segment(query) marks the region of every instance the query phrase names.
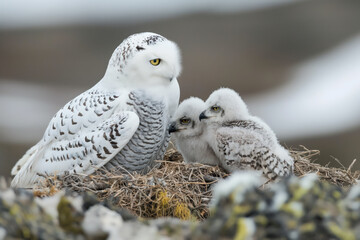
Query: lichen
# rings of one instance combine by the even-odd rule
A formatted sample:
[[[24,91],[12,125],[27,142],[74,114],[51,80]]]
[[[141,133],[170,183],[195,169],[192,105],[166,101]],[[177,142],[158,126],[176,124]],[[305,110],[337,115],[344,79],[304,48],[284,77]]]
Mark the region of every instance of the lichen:
[[[187,205],[183,203],[178,203],[175,208],[174,213],[174,217],[176,217],[183,220],[190,220],[191,218],[191,212]]]
[[[81,223],[83,219],[83,214],[76,211],[69,201],[65,196],[62,196],[58,204],[57,209],[58,211],[59,225],[67,232],[75,234],[81,234],[82,232]]]

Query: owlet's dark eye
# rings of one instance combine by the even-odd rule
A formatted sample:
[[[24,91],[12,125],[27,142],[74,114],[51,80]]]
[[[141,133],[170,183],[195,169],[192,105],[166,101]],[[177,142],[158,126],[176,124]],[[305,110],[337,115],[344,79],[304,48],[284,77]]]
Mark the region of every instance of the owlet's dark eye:
[[[220,109],[220,107],[218,106],[212,106],[211,109],[213,112],[218,112]]]
[[[160,58],[158,58],[150,60],[150,63],[154,66],[156,66],[160,64],[161,60]]]
[[[181,117],[180,122],[182,125],[186,125],[190,123],[190,119],[188,118],[182,118]]]

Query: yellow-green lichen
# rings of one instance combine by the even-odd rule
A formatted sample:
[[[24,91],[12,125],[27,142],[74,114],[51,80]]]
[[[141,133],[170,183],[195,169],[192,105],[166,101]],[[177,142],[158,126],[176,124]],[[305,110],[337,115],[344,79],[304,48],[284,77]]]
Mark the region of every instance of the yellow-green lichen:
[[[58,213],[59,223],[60,225],[65,231],[76,234],[80,234],[82,233],[81,222],[83,218],[84,217],[75,211],[75,210],[67,198],[63,196],[61,198],[57,207]]]

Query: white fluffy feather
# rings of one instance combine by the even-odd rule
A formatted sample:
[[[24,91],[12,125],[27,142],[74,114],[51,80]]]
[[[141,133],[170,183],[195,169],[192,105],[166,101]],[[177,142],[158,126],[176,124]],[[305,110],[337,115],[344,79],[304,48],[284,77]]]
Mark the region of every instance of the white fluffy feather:
[[[206,140],[220,160],[221,164],[227,171],[232,172],[236,170],[260,170],[267,178],[274,178],[291,174],[293,167],[293,160],[287,150],[280,145],[273,131],[260,119],[250,115],[246,105],[239,95],[233,90],[226,88],[222,88],[213,92],[206,101],[206,109],[201,113],[200,117],[206,123],[205,132]]]
[[[204,123],[199,121],[199,116],[201,112],[205,107],[204,101],[199,98],[195,97],[191,97],[183,101],[179,106],[173,118],[170,127],[170,131],[173,131],[172,135],[174,139],[177,148],[182,155],[185,162],[190,163],[194,163],[194,162],[211,165],[218,165],[219,161],[217,157],[204,138],[203,134],[204,128]],[[182,119],[188,121],[187,123],[182,123]]]

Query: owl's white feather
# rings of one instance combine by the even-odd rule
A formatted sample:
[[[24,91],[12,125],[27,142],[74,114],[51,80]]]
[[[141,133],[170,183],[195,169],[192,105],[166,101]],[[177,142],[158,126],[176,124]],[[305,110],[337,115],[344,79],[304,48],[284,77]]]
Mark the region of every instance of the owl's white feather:
[[[227,171],[232,172],[236,170],[260,170],[267,178],[274,178],[288,175],[292,173],[293,169],[293,160],[288,151],[280,145],[274,133],[267,124],[257,117],[251,116],[244,102],[238,94],[234,90],[226,88],[221,88],[212,93],[206,101],[206,109],[200,114],[199,118],[205,122],[205,135],[208,143],[212,148],[220,160],[221,164]]]
[[[204,130],[204,124],[199,120],[199,116],[201,112],[205,108],[205,104],[203,100],[199,98],[195,97],[191,97],[181,102],[179,106],[172,119],[169,130],[172,134],[177,148],[182,155],[185,162],[190,163],[199,163],[211,165],[219,165],[219,161],[217,157],[214,152],[208,144],[204,138],[203,134]]]
[[[104,76],[95,86],[73,99],[57,112],[49,124],[41,141],[29,150],[17,163],[11,171],[15,176],[12,182],[12,187],[33,187],[42,178],[38,175],[61,175],[67,173],[74,173],[91,174],[103,165],[109,169],[115,166],[132,171],[140,170],[153,162],[156,158],[161,158],[168,143],[167,125],[178,104],[180,92],[177,77],[181,70],[179,50],[176,44],[155,33],[141,33],[132,35],[123,41],[113,53]],[[135,161],[142,160],[144,154],[143,149],[154,148],[154,152],[139,164]],[[155,129],[156,134],[150,131],[153,136],[146,138],[148,129]],[[153,59],[160,59],[159,64],[151,64]],[[132,162],[127,161],[128,156],[132,157]],[[138,136],[145,136],[145,139]]]

